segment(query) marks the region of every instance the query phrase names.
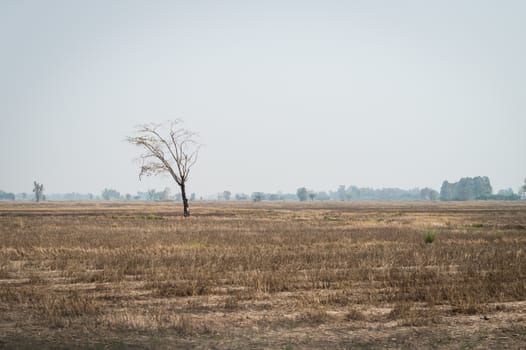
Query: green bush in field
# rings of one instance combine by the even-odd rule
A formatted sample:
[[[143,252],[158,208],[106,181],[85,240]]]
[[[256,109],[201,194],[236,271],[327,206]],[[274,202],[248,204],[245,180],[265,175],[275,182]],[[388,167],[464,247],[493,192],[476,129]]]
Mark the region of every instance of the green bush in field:
[[[430,244],[433,243],[436,237],[436,233],[432,230],[427,230],[424,234],[424,241],[426,244]]]

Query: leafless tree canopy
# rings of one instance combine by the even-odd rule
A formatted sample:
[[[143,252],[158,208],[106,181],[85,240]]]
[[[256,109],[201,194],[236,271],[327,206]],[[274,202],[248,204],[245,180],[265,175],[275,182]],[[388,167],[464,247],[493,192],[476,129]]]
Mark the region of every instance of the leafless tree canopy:
[[[36,202],[40,202],[44,198],[43,191],[44,193],[44,188],[43,184],[39,184],[38,182],[34,181],[34,187],[33,191],[35,194],[35,198]]]
[[[189,177],[190,169],[196,164],[199,149],[199,145],[196,141],[196,133],[183,128],[181,120],[177,120],[159,124],[146,124],[137,126],[136,136],[126,138],[131,143],[141,147],[145,151],[140,157],[142,163],[139,177],[159,174],[168,172],[180,187],[183,199],[184,213],[185,217],[189,215],[188,204],[185,187]]]

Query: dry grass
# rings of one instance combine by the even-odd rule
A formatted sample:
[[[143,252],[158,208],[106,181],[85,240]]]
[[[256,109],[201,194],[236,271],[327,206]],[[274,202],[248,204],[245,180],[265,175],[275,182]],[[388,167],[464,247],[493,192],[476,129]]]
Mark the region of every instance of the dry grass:
[[[178,216],[178,208],[168,204],[94,203],[0,204],[0,347],[71,347],[190,347],[243,348],[247,347],[298,348],[394,347],[460,348],[465,343],[472,347],[526,346],[526,203],[258,203],[206,203],[193,207],[194,216],[187,219]],[[431,231],[436,236],[432,244],[426,244],[423,236]]]

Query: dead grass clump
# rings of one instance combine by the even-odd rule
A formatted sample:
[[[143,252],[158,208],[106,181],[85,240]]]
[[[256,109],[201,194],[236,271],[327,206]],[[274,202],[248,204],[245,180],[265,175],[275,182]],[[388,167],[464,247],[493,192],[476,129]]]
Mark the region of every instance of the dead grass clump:
[[[104,268],[99,270],[81,271],[73,271],[69,270],[62,275],[72,278],[73,283],[117,283],[122,282],[126,280],[126,276],[123,270],[119,266],[111,267],[108,266]]]
[[[417,327],[426,326],[439,321],[437,319],[438,315],[435,309],[431,307],[424,307],[416,305],[409,303],[401,302],[396,304],[391,311],[387,315],[387,320],[396,320],[400,325]]]
[[[3,264],[1,265],[0,266],[0,279],[7,279],[11,278],[11,274],[7,266]]]
[[[241,305],[239,296],[235,295],[237,296],[230,296],[226,297],[222,305],[222,307],[224,310],[233,311],[240,309]]]
[[[183,297],[207,295],[211,293],[211,285],[204,280],[180,280],[176,281],[156,281],[150,282],[145,285],[145,289],[152,290],[153,294],[157,296],[167,298],[176,296],[179,297]]]
[[[204,327],[194,320],[191,315],[185,314],[178,314],[166,312],[162,309],[155,309],[153,310],[127,310],[102,316],[101,321],[103,324],[111,329],[121,330],[144,331],[174,331],[179,335],[191,335],[200,332],[206,331],[206,327]]]
[[[513,300],[520,300],[521,296],[526,295],[526,287],[523,282],[524,275],[520,266],[521,262],[507,262],[504,269],[500,267],[490,272],[478,269],[471,265],[464,265],[466,268],[454,273],[437,269],[417,268],[411,271],[396,270],[391,273],[385,283],[392,292],[387,294],[388,300],[395,302],[424,302],[431,306],[436,305],[450,305],[456,312],[470,314],[484,312],[484,304]]]
[[[347,289],[339,290],[334,292],[330,292],[322,297],[320,299],[320,303],[324,305],[331,306],[337,306],[341,307],[350,305],[353,301],[352,300],[353,296],[351,291]]]
[[[308,309],[301,312],[296,319],[296,321],[300,323],[313,324],[320,324],[325,322],[329,320],[329,316],[325,310],[320,308],[315,308],[313,309]]]
[[[45,319],[50,320],[65,317],[76,317],[97,315],[102,309],[101,303],[94,297],[74,291],[69,291],[66,293],[60,293],[56,292],[50,293],[43,293],[35,302],[34,306],[39,314]]]
[[[345,315],[345,319],[349,321],[365,321],[367,318],[365,314],[361,311],[358,309],[354,307],[351,307]]]
[[[473,315],[485,313],[486,309],[486,308],[483,304],[474,302],[475,301],[468,301],[470,302],[457,303],[453,304],[451,310],[452,313],[456,314]]]
[[[281,271],[269,271],[263,272],[257,271],[257,272],[250,274],[247,279],[248,286],[246,287],[252,288],[255,292],[268,293],[272,293],[283,292],[292,290],[292,284],[294,281],[296,279],[287,272]]]
[[[30,286],[24,285],[20,286],[8,284],[6,285],[0,285],[0,302],[8,303],[12,305],[27,305],[32,303],[38,296],[38,292],[34,286]]]
[[[330,270],[330,269],[323,268],[321,269],[316,269],[309,272],[308,277],[312,289],[330,289],[339,280],[337,271]]]

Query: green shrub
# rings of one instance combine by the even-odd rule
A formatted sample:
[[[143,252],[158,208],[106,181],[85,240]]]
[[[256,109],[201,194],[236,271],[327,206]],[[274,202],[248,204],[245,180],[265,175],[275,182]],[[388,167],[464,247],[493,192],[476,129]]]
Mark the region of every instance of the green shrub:
[[[424,234],[424,241],[426,244],[430,244],[433,243],[436,237],[436,233],[432,230],[427,230]]]

